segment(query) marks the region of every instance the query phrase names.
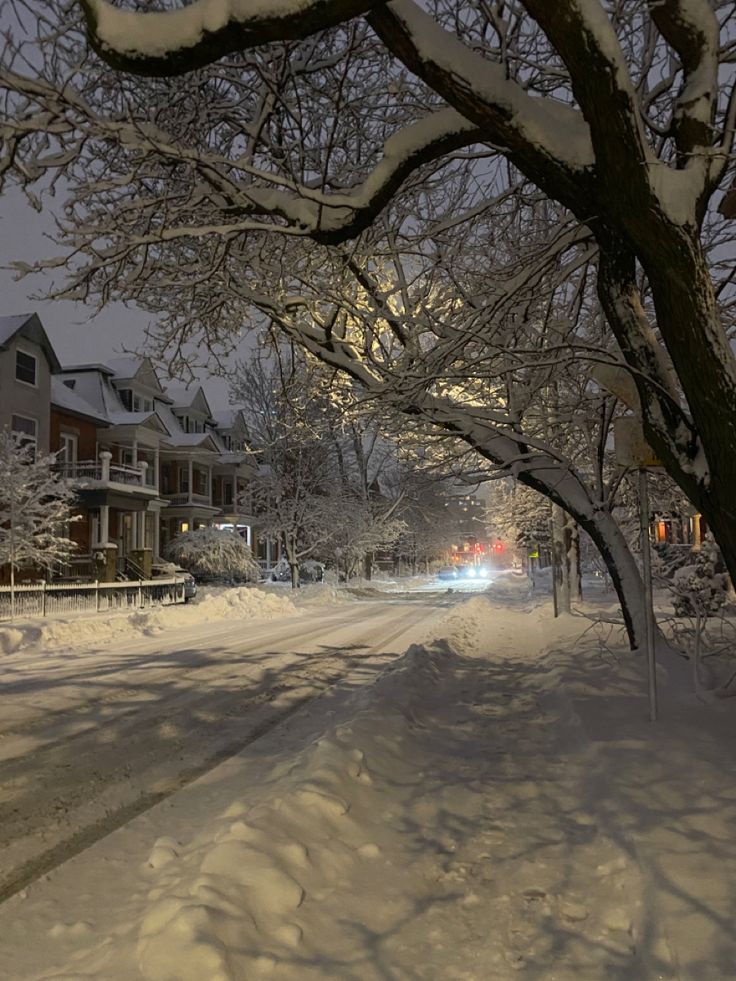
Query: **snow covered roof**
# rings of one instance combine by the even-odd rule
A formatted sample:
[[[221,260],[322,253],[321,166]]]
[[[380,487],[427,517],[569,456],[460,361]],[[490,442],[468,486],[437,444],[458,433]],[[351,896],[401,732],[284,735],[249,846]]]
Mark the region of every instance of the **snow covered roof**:
[[[166,393],[172,400],[174,405],[178,407],[188,406],[192,404],[197,394],[201,389],[200,385],[195,385],[172,382],[165,382],[163,387]]]
[[[81,363],[83,364],[71,365],[64,365],[63,372],[68,373],[98,372],[106,375],[113,376],[113,371],[107,365],[100,363]]]
[[[186,433],[181,431],[171,434],[170,442],[172,446],[191,447],[203,446],[205,444],[210,444],[204,448],[219,449],[212,433]]]
[[[19,315],[5,316],[0,317],[0,347],[4,347],[28,320],[35,315],[31,314],[23,314]]]
[[[126,357],[114,358],[107,360],[107,365],[117,379],[130,379],[134,378],[143,363],[143,358],[131,356]]]
[[[109,423],[105,416],[82,397],[64,383],[63,378],[58,375],[51,375],[51,405],[73,414],[83,416],[105,425]]]
[[[37,314],[33,313],[0,317],[0,349],[6,349],[18,334],[39,345],[43,349],[52,372],[58,372],[61,366],[53,346]]]
[[[221,410],[217,410],[212,413],[212,416],[219,426],[224,429],[229,429],[233,427],[237,415],[240,410],[226,409]]]

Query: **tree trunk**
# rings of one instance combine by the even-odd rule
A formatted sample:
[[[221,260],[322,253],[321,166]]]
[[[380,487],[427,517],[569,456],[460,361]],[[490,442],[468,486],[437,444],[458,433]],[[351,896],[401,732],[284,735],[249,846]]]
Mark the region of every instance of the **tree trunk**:
[[[631,249],[613,237],[595,235],[601,243],[599,293],[607,317],[628,363],[633,367],[643,406],[645,434],[669,473],[707,521],[732,578],[736,578],[736,515],[732,504],[736,480],[736,358],[729,344],[721,321],[707,263],[696,234],[678,226],[650,222],[648,216],[641,216],[642,226],[630,229],[631,246],[640,257],[652,290],[658,325],[686,399],[706,459],[696,458],[675,412],[668,414],[666,403],[654,396],[643,380],[648,373],[646,346],[631,343],[642,335],[634,323],[636,303],[640,304]]]
[[[291,583],[292,589],[296,589],[300,588],[300,581],[299,564],[290,562]]]
[[[551,530],[553,557],[553,573],[555,577],[556,587],[557,613],[571,613],[571,578],[569,560],[569,542],[568,523],[573,520],[560,506],[552,504],[552,513]]]
[[[366,552],[364,556],[363,562],[364,572],[364,578],[369,581],[372,579],[373,559],[373,552]]]
[[[578,523],[587,533],[598,549],[604,561],[620,603],[631,650],[644,649],[646,630],[646,611],[644,599],[644,586],[638,565],[616,521],[609,513],[601,512],[591,519],[582,516],[578,516]]]

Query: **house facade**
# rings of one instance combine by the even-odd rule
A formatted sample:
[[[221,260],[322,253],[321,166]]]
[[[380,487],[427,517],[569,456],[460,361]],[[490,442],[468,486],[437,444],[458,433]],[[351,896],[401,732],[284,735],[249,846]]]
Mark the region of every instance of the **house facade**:
[[[76,486],[80,520],[70,523],[69,536],[78,544],[62,576],[92,576],[101,580],[148,577],[169,541],[183,531],[214,524],[240,533],[250,544],[254,541],[253,518],[238,503],[254,470],[244,440],[244,420],[229,412],[224,425],[214,416],[201,387],[163,386],[149,358],[128,358],[62,367],[37,316],[21,317],[0,318],[0,425],[33,442],[40,452],[55,452],[58,469]]]

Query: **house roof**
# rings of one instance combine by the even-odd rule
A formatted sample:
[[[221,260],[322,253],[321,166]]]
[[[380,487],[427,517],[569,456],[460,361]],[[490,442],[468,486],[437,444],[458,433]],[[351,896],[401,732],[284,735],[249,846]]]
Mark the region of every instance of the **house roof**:
[[[25,314],[0,317],[0,349],[7,349],[14,339],[19,335],[37,344],[44,350],[51,372],[59,372],[61,366],[53,346],[37,314]]]
[[[63,376],[51,375],[51,405],[72,414],[81,416],[104,425],[109,424],[105,415],[95,408],[81,396],[64,384]]]
[[[107,361],[107,365],[112,371],[116,378],[125,379],[133,379],[141,367],[144,359],[140,357],[130,356],[125,357],[112,358]]]

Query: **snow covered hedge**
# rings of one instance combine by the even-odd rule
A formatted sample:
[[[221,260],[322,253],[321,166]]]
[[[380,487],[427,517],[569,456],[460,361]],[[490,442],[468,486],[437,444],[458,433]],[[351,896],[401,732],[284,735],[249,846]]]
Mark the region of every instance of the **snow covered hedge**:
[[[177,563],[194,575],[202,578],[225,577],[233,581],[258,581],[260,574],[260,567],[254,558],[248,545],[238,534],[210,527],[206,527],[179,534],[165,549],[166,558]]]

